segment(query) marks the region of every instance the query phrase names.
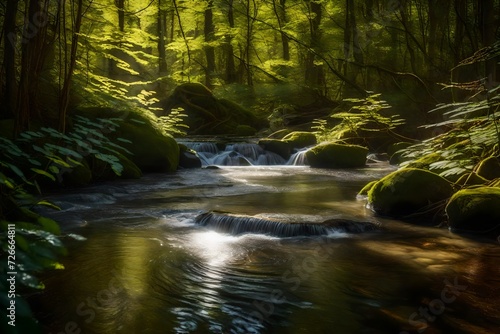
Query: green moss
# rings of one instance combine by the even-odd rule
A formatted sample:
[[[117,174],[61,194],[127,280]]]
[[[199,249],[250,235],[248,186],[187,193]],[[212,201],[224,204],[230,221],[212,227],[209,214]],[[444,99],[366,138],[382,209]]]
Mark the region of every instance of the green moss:
[[[441,158],[440,154],[436,153],[432,153],[424,156],[420,158],[405,165],[405,167],[423,169],[429,169],[429,166],[433,163],[437,162],[441,160]],[[435,172],[439,173],[439,170]]]
[[[368,191],[368,200],[374,211],[382,215],[397,216],[407,215],[418,211],[448,198],[452,195],[453,191],[452,187],[448,181],[442,177],[436,174],[426,170],[413,168],[403,168],[386,176],[374,184],[372,188]]]
[[[500,188],[494,187],[480,187],[461,190],[454,194],[446,207],[446,212],[451,230],[457,232],[484,233],[491,233],[492,236],[496,237],[500,228]]]
[[[477,174],[480,176],[484,177],[485,179],[492,180],[496,178],[500,177],[500,164],[497,158],[495,157],[490,157],[481,161],[477,169]]]
[[[288,143],[294,148],[303,148],[309,146],[316,145],[317,141],[315,134],[311,132],[299,131],[295,131],[288,134],[282,139],[283,141]]]
[[[378,181],[379,180],[374,180],[365,185],[358,193],[358,195],[363,196],[369,195],[368,194],[368,193],[372,188]]]
[[[311,166],[311,167],[324,168],[352,168],[365,166],[366,162],[366,156],[368,152],[368,149],[364,147],[356,145],[350,145],[334,143],[324,143],[316,146],[306,152],[306,157]]]
[[[115,136],[124,138],[131,141],[131,144],[119,143],[124,147],[131,152],[131,154],[125,153],[124,155],[134,163],[144,172],[171,172],[177,169],[179,161],[179,148],[174,138],[160,133],[148,123],[144,124],[140,124],[131,122],[125,122],[120,127],[115,134]]]

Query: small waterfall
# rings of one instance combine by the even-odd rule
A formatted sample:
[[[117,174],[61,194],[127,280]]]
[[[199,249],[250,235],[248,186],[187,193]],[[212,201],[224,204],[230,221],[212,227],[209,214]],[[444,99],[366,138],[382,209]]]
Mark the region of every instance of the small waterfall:
[[[308,148],[300,150],[297,152],[292,154],[287,163],[286,162],[287,165],[302,166],[308,165],[308,162],[306,156],[306,152],[310,149]]]
[[[227,144],[223,151],[219,150],[218,145],[213,142],[201,142],[179,141],[196,152],[201,161],[203,166],[213,165],[232,166],[270,165],[286,165],[287,161],[277,154],[269,151],[264,150],[261,146],[253,143],[239,143]]]
[[[223,213],[207,212],[196,217],[195,222],[199,225],[207,227],[216,231],[233,235],[239,235],[247,233],[265,234],[277,237],[321,236],[337,232],[348,233],[359,233],[367,231],[374,231],[379,229],[379,224],[371,222],[362,222],[343,219],[331,219],[321,223],[303,222],[299,223],[285,222],[277,220],[271,220],[249,216],[237,215]]]

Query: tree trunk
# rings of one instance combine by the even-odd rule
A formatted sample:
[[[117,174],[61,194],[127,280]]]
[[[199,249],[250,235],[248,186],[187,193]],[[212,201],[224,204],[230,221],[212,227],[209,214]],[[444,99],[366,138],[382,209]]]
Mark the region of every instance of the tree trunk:
[[[214,1],[210,0],[204,14],[204,38],[207,45],[204,47],[207,64],[205,71],[205,83],[208,88],[212,88],[211,78],[215,72],[216,67],[215,62],[215,50],[213,46],[209,45],[214,39],[214,33],[213,14],[212,9]]]
[[[233,47],[231,43],[232,42],[232,38],[231,34],[227,34],[225,37],[224,50],[226,63],[225,70],[225,79],[226,83],[234,83],[238,81],[238,77],[236,71],[234,59],[234,51]],[[233,0],[228,0],[228,12],[227,16],[229,25],[231,29],[235,27],[234,15]]]
[[[4,98],[5,108],[5,115],[0,115],[0,118],[13,116],[14,114],[16,103],[16,94],[17,86],[15,68],[15,46],[17,38],[15,30],[16,26],[16,20],[18,4],[18,0],[9,1],[7,0],[3,31],[4,35],[4,58],[3,63],[5,74],[5,94]]]
[[[161,8],[162,5],[161,0],[158,0],[158,14],[157,23],[158,45],[159,62],[158,65],[159,75],[162,76],[167,75],[166,49],[166,45],[165,41],[166,35],[166,19],[167,11]]]
[[[321,37],[321,33],[319,29],[322,17],[322,7],[321,3],[309,0],[306,0],[309,11],[310,41],[310,49],[318,52],[317,48],[320,46]],[[315,89],[321,90],[325,80],[324,75],[323,66],[315,64],[316,57],[314,52],[308,51],[306,58],[305,81],[308,85]]]
[[[62,88],[59,104],[59,130],[64,133],[66,129],[66,117],[69,100],[72,78],[76,62],[78,43],[83,13],[83,0],[78,0],[77,5],[75,21],[73,28],[73,32],[71,44],[70,58],[67,73],[64,79],[63,90]]]
[[[290,60],[289,38],[283,30],[283,26],[287,23],[286,12],[286,0],[279,0],[279,4],[277,4],[277,0],[273,0],[273,8],[278,24],[279,32],[280,30],[282,49],[282,59],[286,61]]]
[[[23,34],[19,87],[17,97],[15,131],[16,136],[21,132],[29,129],[30,119],[38,112],[36,104],[37,100],[38,84],[38,76],[43,64],[44,48],[47,24],[43,24],[43,19],[48,19],[48,4],[41,1],[30,0],[26,5]]]

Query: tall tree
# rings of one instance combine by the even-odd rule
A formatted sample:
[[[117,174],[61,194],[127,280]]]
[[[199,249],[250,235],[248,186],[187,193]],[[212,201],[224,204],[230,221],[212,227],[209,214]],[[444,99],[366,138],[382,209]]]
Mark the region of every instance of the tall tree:
[[[279,32],[280,30],[282,49],[282,59],[286,61],[290,61],[290,55],[289,38],[287,34],[283,30],[287,22],[286,9],[286,0],[273,0],[273,10],[275,14],[278,24]]]
[[[68,62],[68,66],[64,80],[63,87],[60,95],[59,108],[59,130],[64,133],[66,129],[66,118],[72,81],[73,74],[75,69],[77,56],[78,42],[82,22],[83,14],[83,0],[78,0],[76,4],[72,1],[72,6],[76,5],[76,9],[72,10],[73,13],[75,13],[72,30],[72,35],[69,59]]]
[[[306,6],[307,4],[310,37],[309,44],[309,49],[306,56],[305,73],[305,80],[306,84],[313,88],[318,89],[319,93],[323,90],[325,81],[323,66],[316,64],[316,55],[320,50],[322,33],[321,35],[320,25],[322,18],[322,5],[320,2],[309,0],[305,0]]]
[[[166,20],[167,12],[162,5],[162,0],[158,0],[157,26],[158,44],[157,46],[158,50],[159,59],[158,60],[158,65],[159,75],[162,76],[167,75],[166,47],[166,42],[165,44],[166,36],[166,28],[167,24]]]
[[[206,7],[204,14],[204,34],[205,44],[204,48],[206,60],[205,79],[205,83],[207,87],[212,88],[211,78],[215,72],[216,67],[215,62],[215,50],[214,46],[210,44],[214,41],[214,29],[215,31],[213,20],[213,0],[209,0]]]
[[[223,45],[225,56],[225,79],[227,83],[234,83],[238,81],[234,58],[234,49],[232,43],[233,38],[231,30],[235,29],[234,8],[234,0],[227,0],[227,20],[231,31],[224,36],[224,45]]]

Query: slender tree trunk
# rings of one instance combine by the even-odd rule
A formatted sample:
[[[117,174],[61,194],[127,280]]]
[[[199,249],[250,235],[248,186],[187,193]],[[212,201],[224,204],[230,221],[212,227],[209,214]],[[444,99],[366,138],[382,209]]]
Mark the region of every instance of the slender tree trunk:
[[[38,77],[40,69],[42,68],[45,48],[46,29],[48,17],[47,12],[49,4],[42,1],[30,0],[26,5],[24,24],[22,45],[21,66],[19,85],[17,96],[16,112],[15,133],[16,135],[25,130],[29,129],[30,119],[38,113],[37,107]]]
[[[284,25],[287,23],[286,10],[286,0],[273,0],[273,9],[277,20],[280,33],[281,37],[282,51],[282,59],[286,61],[290,60],[289,38],[283,30]]]
[[[190,73],[191,57],[191,53],[188,41],[186,37],[186,35],[183,28],[182,22],[178,5],[176,0],[172,0],[177,18],[178,19],[179,29],[186,46],[187,53],[188,59],[187,70],[184,72],[187,72],[187,77],[189,83],[190,81]],[[182,69],[185,70],[185,68]]]
[[[78,0],[77,4],[75,22],[73,28],[73,32],[71,44],[70,58],[68,68],[60,98],[59,105],[59,130],[64,133],[66,129],[66,118],[72,79],[76,62],[78,44],[78,40],[80,32],[83,13],[83,0]]]
[[[204,37],[207,44],[204,48],[206,60],[207,64],[205,72],[205,83],[207,87],[212,88],[211,78],[215,72],[216,68],[215,61],[215,50],[213,46],[208,43],[214,42],[214,34],[213,13],[212,9],[214,1],[210,0],[204,14]]]
[[[233,83],[238,82],[238,77],[236,71],[234,59],[234,49],[232,45],[232,35],[228,33],[225,37],[224,50],[226,63],[225,70],[225,77],[226,83]],[[227,17],[229,26],[231,29],[235,27],[234,15],[233,0],[228,0],[228,12]]]
[[[14,115],[16,103],[16,96],[17,86],[15,68],[15,63],[16,59],[15,54],[15,46],[17,39],[15,28],[18,4],[18,0],[9,1],[7,0],[3,31],[4,35],[4,57],[3,64],[5,72],[5,94],[4,99],[5,107],[5,116],[9,117]],[[4,115],[0,115],[2,118]]]
[[[165,41],[166,35],[166,10],[162,9],[162,0],[158,0],[158,13],[157,24],[158,44],[159,64],[158,62],[159,75],[162,76],[167,75],[166,49],[166,45]]]
[[[319,28],[322,18],[322,4],[311,0],[306,0],[309,11],[310,40],[310,49],[318,52],[317,48],[320,46],[321,34]],[[324,75],[323,67],[315,63],[316,57],[314,52],[308,51],[306,58],[305,81],[307,84],[313,88],[321,90],[325,80]]]

